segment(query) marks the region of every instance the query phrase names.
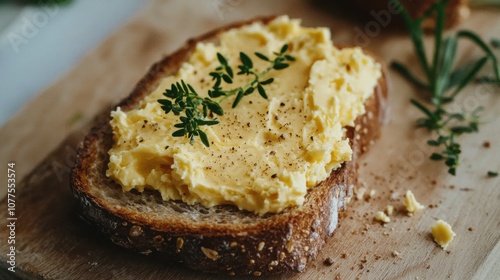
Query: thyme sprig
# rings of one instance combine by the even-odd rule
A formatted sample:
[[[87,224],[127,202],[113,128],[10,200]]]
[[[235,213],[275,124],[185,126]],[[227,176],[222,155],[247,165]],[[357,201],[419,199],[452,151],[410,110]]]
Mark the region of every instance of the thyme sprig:
[[[425,75],[425,80],[416,77],[404,66],[397,62],[392,62],[391,66],[410,82],[432,95],[425,104],[415,99],[410,100],[412,104],[426,115],[417,120],[417,126],[426,128],[436,136],[427,141],[428,145],[442,149],[430,155],[431,160],[444,161],[450,174],[456,175],[456,170],[459,165],[461,149],[460,144],[455,141],[461,134],[477,132],[479,121],[478,113],[482,108],[476,108],[472,113],[460,112],[448,112],[446,105],[453,102],[455,98],[476,75],[488,61],[493,62],[494,80],[500,83],[500,73],[497,58],[487,44],[474,32],[467,30],[460,30],[444,38],[444,28],[446,15],[445,10],[448,0],[439,0],[427,10],[422,17],[413,19],[403,7],[398,0],[391,0],[401,10],[401,14],[409,33],[421,67]],[[479,59],[453,69],[459,39],[467,39],[484,51],[485,55]],[[424,34],[422,23],[425,19],[435,15],[436,25],[434,37],[434,50],[432,62],[428,61],[426,51],[423,40]]]
[[[180,122],[174,125],[178,129],[171,134],[175,137],[188,137],[192,145],[197,135],[206,147],[210,146],[207,134],[200,128],[203,126],[211,126],[219,124],[219,120],[212,118],[213,114],[221,116],[225,113],[219,104],[230,97],[235,96],[231,108],[235,108],[245,96],[248,96],[257,91],[262,98],[266,99],[268,98],[265,86],[270,84],[275,80],[272,77],[264,80],[261,79],[272,70],[281,70],[287,68],[290,62],[296,59],[287,53],[288,49],[288,44],[282,46],[279,52],[274,52],[274,57],[270,58],[263,54],[258,52],[254,53],[256,57],[268,63],[268,67],[259,72],[254,68],[254,64],[252,60],[247,54],[240,52],[239,56],[241,64],[237,65],[238,71],[236,75],[252,76],[252,80],[243,85],[230,89],[223,89],[222,83],[233,84],[234,72],[226,57],[217,52],[217,58],[220,65],[215,68],[215,70],[209,73],[214,83],[212,87],[208,92],[208,97],[202,98],[191,85],[182,80],[171,85],[170,89],[166,89],[163,95],[169,99],[159,99],[158,101],[166,114],[173,113],[179,116]]]

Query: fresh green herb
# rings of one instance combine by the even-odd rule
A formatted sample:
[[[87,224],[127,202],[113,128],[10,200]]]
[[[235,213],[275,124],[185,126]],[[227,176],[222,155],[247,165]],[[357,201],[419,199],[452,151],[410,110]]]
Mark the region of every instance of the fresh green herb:
[[[498,172],[490,171],[488,171],[487,174],[488,177],[497,177],[499,175]]]
[[[496,78],[487,76],[483,76],[475,79],[475,82],[479,84],[491,84],[500,86],[500,80],[499,82]]]
[[[500,81],[495,78],[496,77],[483,76],[482,77],[478,77],[475,81],[476,83],[483,84],[491,84],[495,85],[500,86]],[[500,48],[500,39],[494,38],[492,39],[491,39],[490,43],[493,48]]]
[[[219,104],[230,97],[235,96],[231,108],[235,108],[241,101],[245,97],[257,91],[262,98],[266,99],[268,98],[265,87],[273,82],[273,78],[262,80],[261,79],[272,70],[281,70],[287,68],[290,62],[296,59],[287,53],[288,49],[288,44],[282,46],[279,52],[274,52],[274,57],[271,59],[261,53],[256,52],[255,56],[269,64],[267,68],[260,72],[254,69],[252,60],[247,54],[240,52],[240,57],[241,64],[237,66],[239,70],[235,75],[240,75],[251,76],[253,79],[244,85],[230,89],[223,89],[222,83],[233,84],[234,72],[226,58],[221,54],[217,52],[217,59],[220,64],[214,71],[209,73],[214,83],[212,87],[208,92],[209,97],[201,98],[190,84],[186,84],[183,80],[179,82],[172,84],[170,89],[166,89],[163,95],[169,99],[158,99],[158,101],[166,114],[172,112],[176,115],[180,115],[180,123],[173,125],[179,129],[173,132],[172,136],[177,137],[187,137],[192,144],[197,135],[206,147],[210,146],[207,134],[200,128],[203,126],[211,126],[219,123],[218,119],[206,118],[214,114],[220,116],[225,113]],[[184,111],[184,115],[180,114]]]
[[[491,42],[492,47],[496,48],[500,48],[500,38],[492,38],[490,44]]]
[[[486,43],[474,32],[466,30],[460,30],[449,36],[444,38],[445,11],[447,0],[439,0],[427,10],[422,17],[412,19],[398,0],[391,0],[401,11],[402,17],[409,32],[420,64],[425,74],[425,81],[414,76],[405,66],[395,61],[390,65],[410,82],[421,89],[432,94],[429,103],[425,104],[415,99],[410,100],[414,106],[424,113],[425,117],[417,119],[417,126],[426,128],[437,136],[428,141],[428,145],[441,149],[440,151],[432,154],[429,159],[444,161],[450,174],[456,175],[456,169],[459,165],[461,149],[460,144],[456,142],[457,137],[463,134],[477,132],[479,122],[478,113],[482,108],[478,108],[471,113],[461,112],[449,112],[445,105],[453,102],[455,98],[476,75],[488,61],[493,62],[494,80],[500,83],[500,74],[498,60]],[[453,69],[459,39],[467,39],[483,50],[486,55],[477,60]],[[435,15],[436,25],[434,37],[434,52],[432,62],[428,61],[423,39],[424,35],[422,23],[426,18]]]

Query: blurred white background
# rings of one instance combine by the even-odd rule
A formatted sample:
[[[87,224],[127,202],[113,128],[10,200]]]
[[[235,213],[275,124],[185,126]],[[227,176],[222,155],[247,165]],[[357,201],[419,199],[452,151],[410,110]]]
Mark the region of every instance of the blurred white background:
[[[0,127],[19,110],[32,97],[54,82],[77,63],[79,59],[127,21],[149,1],[139,0],[74,0],[65,5],[55,6],[19,6],[0,0]]]

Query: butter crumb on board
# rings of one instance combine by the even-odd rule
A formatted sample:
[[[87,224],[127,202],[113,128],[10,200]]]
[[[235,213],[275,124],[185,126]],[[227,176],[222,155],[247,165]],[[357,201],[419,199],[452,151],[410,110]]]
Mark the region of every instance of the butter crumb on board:
[[[413,193],[409,190],[408,190],[405,195],[405,202],[406,210],[408,211],[409,215],[411,215],[419,210],[426,208],[418,202],[415,197]]]
[[[446,249],[456,235],[449,224],[442,220],[438,220],[431,228],[431,231],[434,239],[436,243],[440,245],[443,249]]]
[[[392,220],[382,211],[378,211],[377,213],[376,211],[375,218],[376,220],[384,223],[388,223]]]

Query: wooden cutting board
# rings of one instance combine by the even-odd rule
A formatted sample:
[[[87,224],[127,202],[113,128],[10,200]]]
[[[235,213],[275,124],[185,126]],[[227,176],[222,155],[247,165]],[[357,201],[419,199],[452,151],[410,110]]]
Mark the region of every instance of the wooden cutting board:
[[[417,65],[411,45],[405,34],[380,27],[380,34],[371,33],[363,42],[357,34],[368,25],[347,19],[332,8],[317,5],[309,1],[268,1],[222,0],[206,1],[156,0],[97,48],[91,51],[67,74],[31,101],[0,130],[0,157],[5,169],[0,174],[1,182],[7,182],[7,162],[16,162],[16,274],[7,271],[8,237],[6,188],[2,187],[0,258],[0,279],[25,278],[62,279],[215,279],[221,276],[202,274],[165,261],[128,252],[110,243],[79,219],[69,189],[68,172],[74,161],[75,149],[94,117],[128,94],[151,64],[177,48],[187,39],[236,20],[247,19],[258,15],[283,14],[302,18],[306,26],[329,26],[337,43],[362,43],[386,62],[396,59],[406,64]],[[471,85],[456,104],[467,110],[477,105],[486,107],[480,133],[461,138],[463,157],[458,177],[447,176],[444,165],[427,160],[431,151],[425,143],[429,136],[424,130],[415,129],[414,122],[421,114],[409,104],[409,99],[417,96],[418,92],[394,72],[393,77],[393,90],[391,98],[392,116],[380,139],[362,160],[360,175],[365,187],[376,192],[372,198],[352,201],[339,228],[318,257],[304,273],[276,275],[262,278],[275,279],[332,279],[338,276],[342,279],[472,279],[500,279],[500,178],[486,178],[487,170],[500,171],[499,115],[500,93],[498,88]],[[500,35],[500,11],[474,10],[471,18],[460,27],[476,30],[484,39]],[[429,229],[438,218],[450,223],[458,235],[446,251],[434,244]],[[427,208],[410,217],[403,211],[402,196],[409,188]],[[394,205],[398,211],[385,227],[373,221],[374,213],[389,204]],[[469,44],[460,49],[459,61],[482,55]],[[328,267],[322,262],[330,256],[335,262]],[[489,149],[483,146],[484,141],[490,143]]]

